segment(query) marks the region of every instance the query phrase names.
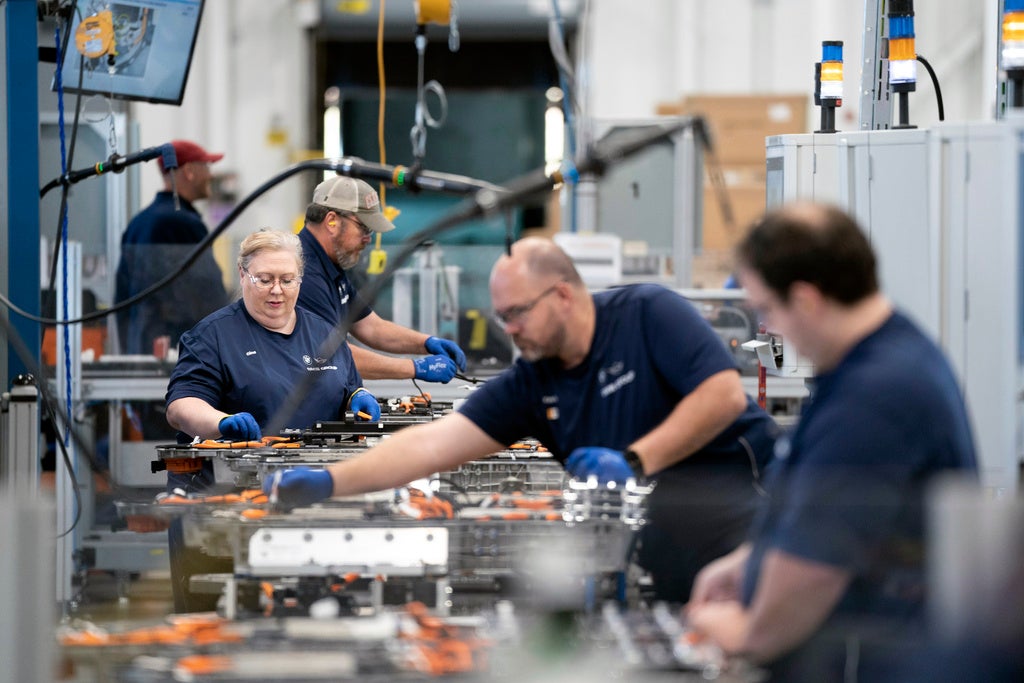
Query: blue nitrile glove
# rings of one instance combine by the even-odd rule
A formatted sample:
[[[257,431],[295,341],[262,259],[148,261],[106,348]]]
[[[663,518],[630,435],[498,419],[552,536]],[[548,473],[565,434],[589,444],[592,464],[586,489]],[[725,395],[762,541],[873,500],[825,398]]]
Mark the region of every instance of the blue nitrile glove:
[[[236,441],[256,441],[262,438],[261,430],[254,417],[249,412],[241,412],[222,418],[218,424],[218,428],[222,437]]]
[[[452,359],[460,371],[465,371],[466,365],[466,357],[462,349],[453,341],[435,336],[431,336],[424,342],[424,346],[429,353],[434,354],[442,354],[447,356]]]
[[[380,406],[375,397],[364,389],[357,392],[352,398],[350,404],[350,408],[354,417],[358,421],[365,420],[357,414],[361,412],[370,416],[368,421],[373,422],[379,422],[381,413]]]
[[[636,478],[634,473],[624,458],[622,451],[603,447],[582,447],[574,449],[564,464],[566,470],[575,478],[584,479],[591,475],[596,475],[601,485],[613,481],[621,484],[631,477]]]
[[[272,475],[264,478],[262,488],[265,493],[274,498],[273,502],[284,507],[296,507],[307,506],[332,496],[334,487],[332,475],[326,470],[301,467],[287,470],[279,470]]]
[[[418,358],[413,360],[415,371],[415,379],[431,382],[447,383],[455,376],[456,370],[456,364],[452,359],[445,355],[435,355]]]

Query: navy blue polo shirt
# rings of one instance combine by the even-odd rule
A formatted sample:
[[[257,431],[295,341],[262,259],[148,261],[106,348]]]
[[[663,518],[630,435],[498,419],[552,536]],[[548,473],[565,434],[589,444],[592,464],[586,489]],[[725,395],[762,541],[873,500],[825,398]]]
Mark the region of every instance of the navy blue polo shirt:
[[[308,228],[303,228],[298,234],[303,247],[304,271],[297,304],[316,313],[335,325],[347,316],[349,304],[354,304],[357,292],[344,270],[340,268],[333,262]],[[361,320],[371,313],[372,309],[367,305],[359,314],[356,320]]]
[[[300,307],[296,307],[296,324],[291,334],[269,331],[253,319],[246,310],[242,300],[238,300],[207,317],[181,337],[178,362],[171,376],[166,397],[167,404],[182,397],[196,397],[227,413],[250,412],[263,429],[302,376],[309,373],[316,373],[316,379],[297,411],[286,423],[287,428],[306,428],[318,420],[334,420],[341,416],[352,392],[362,385],[348,346],[343,343],[330,359],[317,357],[317,350],[333,329],[325,320]]]
[[[116,273],[116,301],[122,301],[142,291],[167,275],[187,258],[197,244],[207,237],[208,231],[196,209],[187,200],[179,198],[180,208],[176,207],[173,193],[161,190],[150,205],[140,212],[129,222],[121,241],[121,254]],[[186,272],[165,287],[136,304],[117,313],[118,333],[122,352],[131,354],[152,353],[154,338],[169,335],[171,346],[176,345],[180,336],[207,315],[229,303],[221,272],[210,250],[205,250]]]
[[[472,393],[460,411],[495,440],[507,445],[527,435],[539,439],[562,463],[576,447],[601,446],[621,450],[659,425],[689,392],[716,373],[737,368],[724,344],[690,302],[670,290],[654,285],[633,285],[593,294],[596,311],[595,331],[590,351],[581,364],[567,371],[556,358],[532,362],[519,359],[514,366]],[[700,450],[669,469],[680,470],[702,467],[737,469],[750,479],[751,453],[762,463],[769,459],[775,431],[774,422],[749,399],[746,411],[729,427]]]
[[[834,370],[819,375],[793,434],[779,439],[768,483],[770,504],[760,512],[752,528],[752,551],[744,576],[743,601],[749,605],[756,589],[764,556],[771,548],[851,572],[854,578],[832,617],[858,615],[918,617],[923,603],[924,485],[937,473],[952,470],[976,471],[977,463],[968,416],[954,374],[939,348],[903,315],[895,312],[880,328],[857,344]]]
[[[691,303],[674,292],[655,285],[634,285],[593,294],[596,313],[595,329],[590,351],[580,365],[566,371],[558,360],[518,361],[514,366],[472,393],[460,412],[498,442],[508,444],[528,435],[538,439],[563,463],[576,447],[599,446],[622,450],[661,424],[686,396],[715,373],[737,369],[728,349]],[[695,574],[706,564],[736,547],[744,539],[759,499],[756,481],[762,464],[769,460],[777,429],[772,419],[748,398],[746,409],[734,422],[697,452],[654,475],[658,485],[647,499],[646,525],[642,531],[638,562],[652,573],[657,599],[686,602]]]

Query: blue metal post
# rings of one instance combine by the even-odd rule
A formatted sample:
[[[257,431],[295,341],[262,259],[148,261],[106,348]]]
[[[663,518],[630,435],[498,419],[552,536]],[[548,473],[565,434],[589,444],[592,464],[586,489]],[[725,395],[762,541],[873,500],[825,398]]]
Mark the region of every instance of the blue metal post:
[[[28,312],[38,315],[40,310],[39,138],[37,8],[37,0],[8,0],[3,6],[5,12],[6,114],[7,118],[6,143],[8,153],[7,194],[9,200],[6,209],[7,231],[7,266],[8,278],[6,292],[15,305]],[[35,363],[39,363],[41,340],[39,324],[9,312],[11,321],[28,348],[35,353]],[[27,369],[8,343],[6,347],[8,378],[12,379]]]

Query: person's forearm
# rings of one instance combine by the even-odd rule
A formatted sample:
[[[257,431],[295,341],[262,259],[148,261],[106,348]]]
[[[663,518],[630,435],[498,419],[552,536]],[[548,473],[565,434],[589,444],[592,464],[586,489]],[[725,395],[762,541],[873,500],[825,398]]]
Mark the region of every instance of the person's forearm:
[[[843,595],[851,579],[851,574],[841,568],[810,561],[776,550],[770,550],[764,558],[757,588],[748,612],[744,641],[739,652],[757,663],[769,662],[800,645],[821,627]]]
[[[415,377],[415,368],[411,359],[386,356],[355,345],[350,344],[353,359],[360,376],[365,380],[388,379],[409,379]]]
[[[424,345],[428,335],[385,320],[375,313],[371,314],[353,324],[351,334],[361,342],[372,349],[390,353],[423,355],[426,351]]]
[[[737,373],[730,370],[709,377],[681,401],[659,426],[633,443],[631,447],[639,454],[646,474],[656,473],[688,457],[703,447],[734,422],[746,410],[747,400]]]
[[[201,399],[193,397],[185,397],[172,401],[167,407],[167,420],[170,426],[190,436],[198,436],[203,439],[211,439],[220,437],[219,422],[228,414],[214,408]]]
[[[485,456],[500,450],[502,445],[492,439],[467,418],[458,413],[452,413],[443,418],[423,425],[406,428],[385,439],[381,443],[360,456],[329,466],[334,484],[333,495],[342,496],[394,488],[438,472],[448,471],[467,461]]]

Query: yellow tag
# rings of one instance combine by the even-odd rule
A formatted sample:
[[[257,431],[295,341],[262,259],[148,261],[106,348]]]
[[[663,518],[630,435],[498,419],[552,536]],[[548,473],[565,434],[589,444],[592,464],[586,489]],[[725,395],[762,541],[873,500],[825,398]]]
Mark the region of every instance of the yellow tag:
[[[374,275],[380,274],[384,271],[386,264],[387,252],[381,249],[373,249],[369,255],[369,261],[366,273]]]
[[[369,255],[369,262],[367,268],[367,274],[374,275],[382,274],[386,266],[387,253],[381,247],[381,233],[376,233],[376,245]],[[400,210],[391,205],[385,205],[382,209],[383,216],[389,221],[393,222],[400,213]]]
[[[369,12],[371,8],[371,4],[370,0],[341,0],[335,5],[336,9],[339,13],[360,14],[365,14]]]
[[[487,319],[478,309],[471,309],[466,311],[466,318],[473,321],[468,347],[473,350],[481,350],[485,348],[487,337]]]

